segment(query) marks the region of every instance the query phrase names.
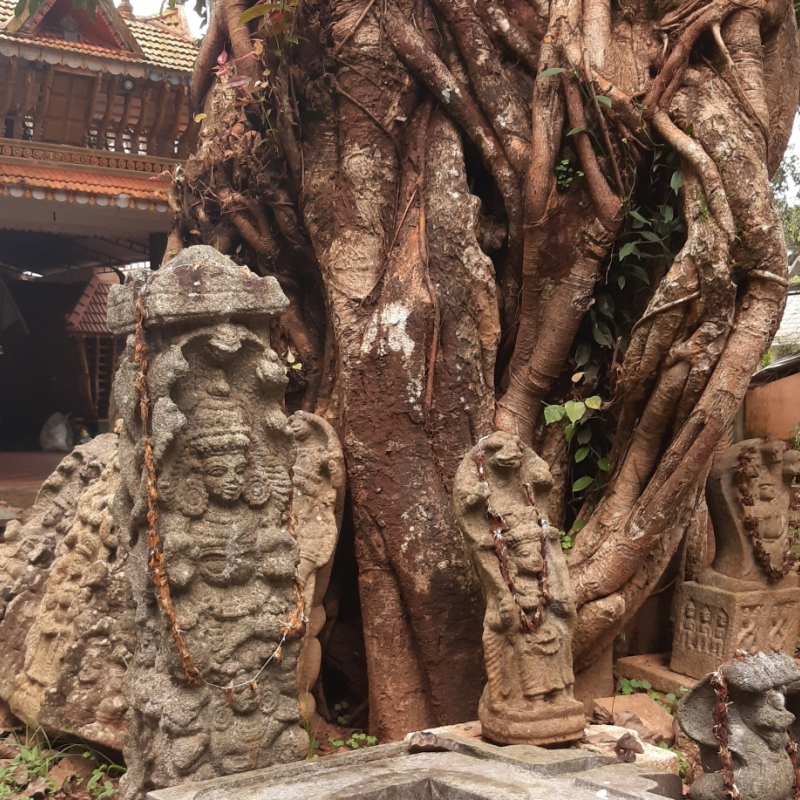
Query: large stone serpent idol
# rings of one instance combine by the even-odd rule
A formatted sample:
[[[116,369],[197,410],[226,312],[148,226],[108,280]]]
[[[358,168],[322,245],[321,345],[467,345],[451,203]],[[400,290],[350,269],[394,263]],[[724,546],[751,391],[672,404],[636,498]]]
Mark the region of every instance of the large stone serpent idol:
[[[303,632],[303,602],[296,572],[301,553],[292,530],[290,470],[295,460],[294,433],[280,407],[287,376],[269,341],[270,323],[288,303],[274,278],[260,278],[207,246],[183,251],[158,272],[136,272],[109,297],[109,328],[128,337],[127,349],[115,381],[115,395],[123,422],[119,451],[122,485],[113,507],[120,533],[132,542],[127,570],[136,610],[136,651],[125,677],[125,692],[131,711],[125,754],[129,770],[122,783],[123,799],[141,798],[150,789],[237,772],[301,758],[307,750],[307,733],[300,727],[296,673]]]

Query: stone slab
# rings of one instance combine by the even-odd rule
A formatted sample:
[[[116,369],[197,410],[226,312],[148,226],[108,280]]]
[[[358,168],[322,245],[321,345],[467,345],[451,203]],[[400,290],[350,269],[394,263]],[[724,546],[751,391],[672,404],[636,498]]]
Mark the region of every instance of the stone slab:
[[[625,657],[617,660],[615,668],[619,676],[631,680],[647,680],[654,690],[662,694],[672,693],[679,697],[681,696],[681,689],[689,689],[696,683],[696,679],[673,671],[669,668],[670,653],[663,654],[649,654]]]
[[[633,765],[568,749],[554,750],[518,745],[503,748],[459,737],[441,738],[439,743],[448,747],[447,751],[408,753],[406,743],[398,743],[201,782],[150,792],[146,800],[285,800],[290,797],[308,800],[455,800],[594,800],[600,798],[655,800],[659,797],[681,798],[680,780],[674,775],[651,775]],[[449,750],[465,743],[472,748],[471,752]],[[563,756],[570,770],[565,772],[556,766]],[[575,771],[578,755],[585,767]]]

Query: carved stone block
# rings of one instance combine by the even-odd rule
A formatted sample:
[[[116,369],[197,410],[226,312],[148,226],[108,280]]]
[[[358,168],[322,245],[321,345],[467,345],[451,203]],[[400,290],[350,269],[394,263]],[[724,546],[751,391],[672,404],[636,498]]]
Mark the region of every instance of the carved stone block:
[[[797,521],[793,501],[793,483],[800,471],[800,453],[786,449],[785,443],[777,441],[747,440],[731,446],[715,459],[707,484],[707,500],[716,542],[716,552],[713,564],[701,572],[696,581],[685,582],[676,594],[672,656],[670,666],[673,671],[700,678],[732,657],[737,650],[748,652],[779,650],[794,654],[796,629],[800,618],[800,594],[794,569],[793,546]]]
[[[125,678],[125,695],[131,709],[125,752],[128,771],[120,787],[124,799],[142,798],[148,790],[190,780],[201,780],[301,758],[307,750],[307,735],[300,726],[296,672],[301,645],[303,606],[296,571],[301,552],[292,531],[290,470],[295,460],[294,434],[280,406],[287,377],[269,340],[271,321],[288,303],[274,278],[259,278],[207,246],[186,249],[156,273],[134,273],[109,299],[109,325],[115,333],[131,333],[115,384],[116,401],[123,421],[119,456],[123,479],[113,513],[132,541],[127,570],[135,603],[137,648]]]
[[[479,576],[486,600],[483,643],[488,681],[478,705],[483,737],[505,744],[549,744],[581,739],[585,721],[582,703],[574,699],[571,645],[576,621],[575,600],[557,532],[547,521],[547,500],[552,482],[546,463],[516,437],[499,431],[484,438],[466,455],[457,472],[454,484],[454,501],[457,519]]]
[[[783,650],[789,653],[794,653],[797,622],[800,617],[800,588],[785,587],[766,592],[762,589],[754,591],[732,592],[694,582],[686,582],[680,587],[677,605],[682,611],[682,616],[675,621],[676,630],[670,667],[673,671],[694,677],[701,677],[717,668],[739,650],[752,654],[761,651]]]
[[[81,527],[78,509],[80,497],[97,482],[106,466],[116,455],[117,435],[104,434],[84,445],[76,447],[44,482],[25,526],[13,519],[6,527],[4,539],[0,544],[0,697],[7,702],[15,692],[16,681],[27,660],[27,636],[37,620],[54,563],[69,552],[72,530],[76,523]],[[36,716],[32,709],[18,708],[19,712]],[[76,722],[64,714],[65,725],[71,726]],[[46,689],[55,685],[48,683]]]

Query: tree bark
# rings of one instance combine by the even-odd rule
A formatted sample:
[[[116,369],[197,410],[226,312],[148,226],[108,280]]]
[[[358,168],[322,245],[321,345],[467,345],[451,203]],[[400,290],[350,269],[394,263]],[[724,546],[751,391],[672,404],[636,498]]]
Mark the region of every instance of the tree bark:
[[[218,0],[192,84],[192,101],[206,112],[198,149],[175,188],[173,243],[209,242],[280,281],[292,303],[279,336],[291,377],[288,403],[324,414],[341,432],[351,493],[370,689],[370,729],[386,740],[426,726],[474,719],[483,678],[481,640],[482,600],[454,519],[450,497],[456,465],[480,437],[500,427],[540,447],[555,472],[552,519],[576,538],[569,567],[580,605],[575,664],[585,666],[606,647],[653,589],[703,503],[703,486],[712,454],[726,432],[783,311],[787,256],[768,180],[785,149],[798,96],[798,51],[793,7],[785,0],[758,0],[745,8],[725,0],[631,7],[598,0],[342,0],[306,0],[239,26],[250,0]],[[600,395],[603,406],[567,438],[564,425],[544,425],[542,408]],[[587,430],[597,458],[592,487],[581,499],[569,487],[587,468],[574,460]],[[643,256],[638,273],[620,253],[634,239]],[[663,236],[643,236],[672,220],[680,220]],[[678,247],[673,258],[658,241]]]

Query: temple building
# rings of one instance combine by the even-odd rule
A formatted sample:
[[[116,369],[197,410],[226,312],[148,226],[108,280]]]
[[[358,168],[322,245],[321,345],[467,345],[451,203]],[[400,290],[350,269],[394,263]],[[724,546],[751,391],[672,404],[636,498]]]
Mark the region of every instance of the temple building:
[[[0,448],[34,446],[37,432],[49,414],[58,411],[74,415],[91,428],[98,429],[108,414],[108,390],[119,347],[105,326],[99,304],[125,265],[141,262],[159,263],[163,254],[171,218],[168,201],[170,185],[180,163],[194,145],[199,128],[189,107],[189,85],[197,48],[180,5],[153,17],[135,17],[127,0],[116,9],[109,0],[98,0],[92,20],[84,8],[73,8],[72,0],[45,0],[15,17],[16,0],[0,0],[0,317]]]

